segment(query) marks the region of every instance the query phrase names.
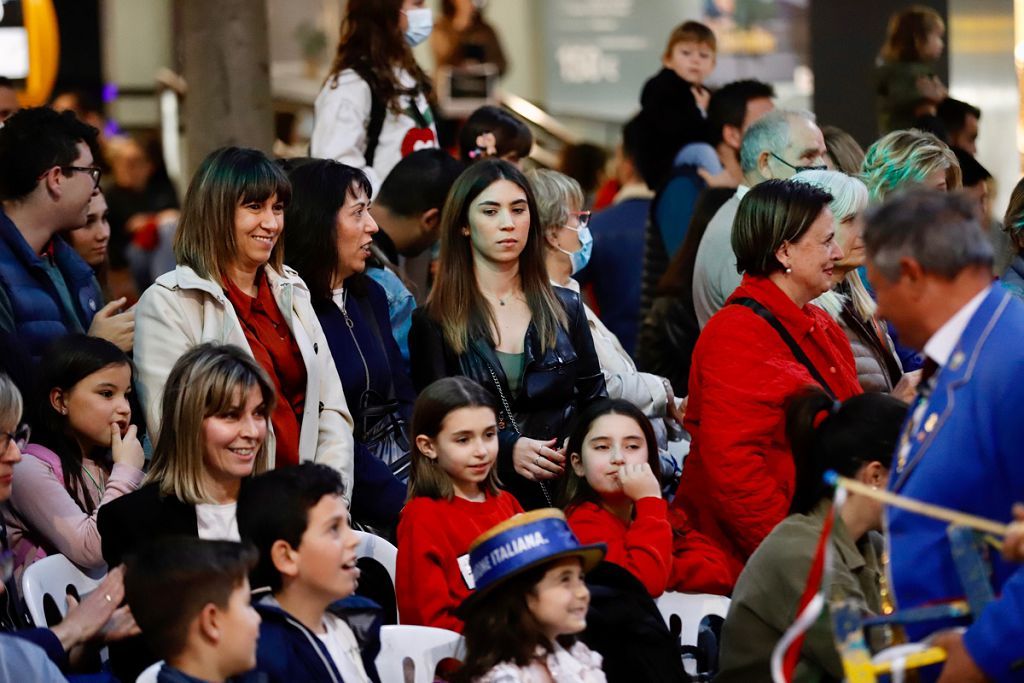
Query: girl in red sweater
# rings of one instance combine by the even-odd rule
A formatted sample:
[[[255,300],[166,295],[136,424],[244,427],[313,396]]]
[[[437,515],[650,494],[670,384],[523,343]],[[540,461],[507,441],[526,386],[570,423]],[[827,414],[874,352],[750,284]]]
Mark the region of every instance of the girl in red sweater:
[[[667,503],[662,497],[658,474],[660,465],[656,437],[649,421],[636,406],[623,400],[604,399],[593,403],[581,413],[568,442],[571,468],[565,479],[563,495],[568,522],[581,543],[606,543],[608,550],[605,559],[629,570],[644,586],[653,598],[668,590],[727,594],[730,584],[724,556],[692,529],[684,533],[685,519],[675,531],[669,518]]]
[[[461,632],[464,623],[455,614],[455,610],[475,587],[468,559],[469,546],[480,534],[523,510],[512,495],[499,489],[494,467],[498,452],[497,408],[494,397],[474,381],[463,376],[441,378],[425,388],[415,403],[411,423],[412,444],[409,500],[402,512],[397,532],[398,552],[396,575],[396,592],[401,623],[439,627]]]

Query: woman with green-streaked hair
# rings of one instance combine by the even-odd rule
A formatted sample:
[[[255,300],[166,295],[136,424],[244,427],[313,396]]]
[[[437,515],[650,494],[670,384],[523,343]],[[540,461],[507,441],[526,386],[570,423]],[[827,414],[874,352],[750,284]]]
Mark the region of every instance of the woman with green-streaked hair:
[[[915,129],[891,131],[871,145],[865,156],[860,176],[868,188],[871,204],[881,203],[890,193],[916,185],[952,192],[961,188],[961,173],[958,161],[950,148],[933,134]]]
[[[1015,255],[1013,260],[1001,277],[1001,283],[1003,287],[1019,298],[1024,299],[1024,178],[1013,189],[1008,207],[1003,222],[1003,228],[1009,235]]]

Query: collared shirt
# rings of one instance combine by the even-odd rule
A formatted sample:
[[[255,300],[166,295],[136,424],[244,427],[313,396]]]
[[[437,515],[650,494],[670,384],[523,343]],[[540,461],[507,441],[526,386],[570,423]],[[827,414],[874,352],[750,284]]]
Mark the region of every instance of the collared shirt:
[[[276,466],[294,465],[299,463],[299,440],[307,380],[305,365],[294,337],[275,300],[265,270],[256,277],[257,295],[251,298],[226,277],[224,285],[226,294],[236,312],[254,357],[269,375],[274,385],[278,399],[271,417],[276,443]]]
[[[926,343],[923,350],[926,356],[936,362],[940,368],[947,364],[966,327],[988,293],[991,286],[984,288],[940,327],[929,339]]]
[[[740,284],[742,278],[737,269],[737,260],[731,244],[732,228],[740,201],[750,189],[747,185],[740,185],[733,196],[723,204],[712,218],[699,244],[695,265],[692,285],[695,311],[702,330],[710,319],[721,308],[732,293]]]

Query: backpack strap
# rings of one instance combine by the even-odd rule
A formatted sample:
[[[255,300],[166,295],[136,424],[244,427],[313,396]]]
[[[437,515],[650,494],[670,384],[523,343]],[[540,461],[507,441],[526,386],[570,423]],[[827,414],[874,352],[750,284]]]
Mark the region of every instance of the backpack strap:
[[[804,365],[812,377],[833,400],[838,400],[835,393],[803,350],[773,313],[760,303],[751,298],[744,297],[732,300],[731,304],[741,305],[748,308],[766,321],[778,334],[786,344],[797,361]]]
[[[365,162],[368,167],[372,167],[375,159],[375,155],[386,114],[386,103],[371,89],[371,106],[370,117],[367,128],[367,141],[364,156]]]

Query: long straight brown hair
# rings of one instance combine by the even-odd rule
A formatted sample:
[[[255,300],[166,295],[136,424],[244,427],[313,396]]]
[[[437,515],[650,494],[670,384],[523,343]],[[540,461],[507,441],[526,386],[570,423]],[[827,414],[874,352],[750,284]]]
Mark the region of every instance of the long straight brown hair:
[[[462,229],[469,228],[469,210],[472,203],[487,187],[500,180],[510,181],[522,189],[526,196],[530,218],[530,226],[526,244],[519,257],[519,276],[532,321],[539,333],[543,351],[555,348],[559,326],[567,327],[567,316],[550,283],[545,264],[543,235],[534,195],[524,175],[511,163],[498,159],[488,159],[469,166],[455,181],[442,212],[441,223],[439,273],[426,304],[428,315],[440,325],[446,342],[456,354],[463,354],[467,349],[471,338],[488,338],[499,344],[501,339],[493,339],[497,326],[492,307],[477,286],[473,261],[471,237],[464,234]]]

